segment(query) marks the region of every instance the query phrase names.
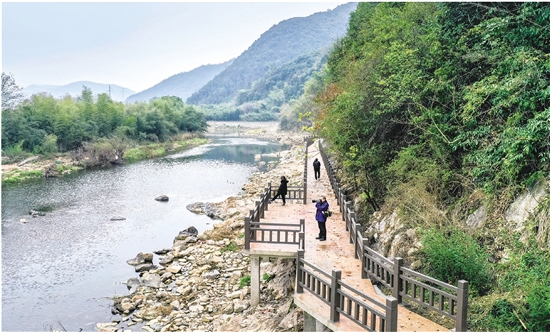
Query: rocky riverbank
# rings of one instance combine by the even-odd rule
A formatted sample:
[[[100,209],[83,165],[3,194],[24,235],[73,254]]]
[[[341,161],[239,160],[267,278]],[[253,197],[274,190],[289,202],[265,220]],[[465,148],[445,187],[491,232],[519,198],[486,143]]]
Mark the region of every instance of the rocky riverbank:
[[[243,253],[244,241],[244,218],[269,182],[277,186],[281,175],[285,175],[290,181],[289,185],[300,185],[303,177],[304,134],[289,135],[278,133],[272,127],[254,128],[236,127],[226,124],[219,124],[227,129],[237,129],[246,134],[281,141],[292,146],[289,150],[279,153],[280,160],[276,167],[265,173],[254,173],[242,188],[242,192],[221,202],[213,203],[198,202],[187,207],[193,212],[207,214],[210,218],[222,221],[215,224],[213,229],[197,235],[192,228],[178,233],[170,248],[160,249],[154,253],[140,253],[130,261],[139,275],[127,280],[128,294],[113,298],[113,322],[97,323],[98,330],[104,332],[145,330],[150,331],[297,331],[303,328],[303,316],[301,310],[293,305],[292,298],[295,274],[294,260],[275,260],[261,263],[262,286],[260,304],[250,308],[250,264],[248,255]],[[159,265],[153,264],[154,254],[158,256]]]

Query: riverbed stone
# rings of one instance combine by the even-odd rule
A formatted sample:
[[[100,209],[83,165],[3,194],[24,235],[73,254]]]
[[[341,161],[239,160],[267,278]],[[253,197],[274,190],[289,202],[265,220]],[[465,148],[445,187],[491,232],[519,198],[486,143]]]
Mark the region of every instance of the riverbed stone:
[[[131,259],[127,261],[127,264],[135,266],[147,263],[152,263],[153,261],[153,254],[151,253],[145,253],[139,252],[134,259]]]
[[[169,197],[165,195],[159,195],[161,196],[157,196],[155,199],[156,201],[167,202],[169,201]]]
[[[202,275],[202,277],[206,279],[215,279],[219,277],[220,276],[220,272],[218,270],[214,269],[215,270],[205,271]]]
[[[168,272],[175,274],[181,271],[181,266],[177,265],[173,265],[166,267],[165,271],[166,270]]]
[[[156,266],[150,263],[146,263],[144,264],[140,264],[135,266],[135,272],[140,272],[149,271],[157,268],[156,267]]]
[[[157,274],[145,273],[141,278],[141,282],[143,286],[147,287],[156,288],[160,288],[164,286],[160,276]]]

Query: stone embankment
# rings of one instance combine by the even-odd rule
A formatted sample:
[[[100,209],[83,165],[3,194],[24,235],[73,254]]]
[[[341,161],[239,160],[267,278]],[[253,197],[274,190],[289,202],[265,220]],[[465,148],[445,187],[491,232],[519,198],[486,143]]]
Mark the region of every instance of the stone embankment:
[[[213,229],[197,235],[192,228],[177,235],[171,247],[154,252],[159,257],[159,266],[153,264],[154,257],[152,253],[141,253],[127,263],[134,265],[139,276],[130,278],[126,283],[129,290],[128,294],[113,298],[112,312],[115,318],[111,323],[97,323],[98,330],[103,332],[126,331],[243,331],[297,331],[303,328],[303,316],[301,310],[293,305],[292,296],[294,289],[295,268],[293,260],[276,260],[261,263],[262,283],[260,305],[250,307],[250,264],[248,255],[242,252],[244,244],[244,218],[254,206],[255,202],[269,182],[278,187],[280,175],[285,175],[290,181],[289,185],[301,185],[303,177],[304,135],[284,136],[285,141],[293,144],[290,149],[279,153],[280,161],[270,167],[267,173],[254,173],[242,188],[242,192],[219,203],[198,203],[187,206],[191,211],[206,214],[213,219],[223,220],[215,225]],[[267,129],[261,137],[281,140],[282,134]]]

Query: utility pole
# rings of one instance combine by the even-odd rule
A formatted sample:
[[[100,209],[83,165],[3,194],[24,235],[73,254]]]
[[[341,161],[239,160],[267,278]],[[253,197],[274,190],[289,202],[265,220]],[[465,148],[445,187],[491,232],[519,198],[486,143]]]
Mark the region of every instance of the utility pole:
[[[109,97],[111,97],[111,87],[109,84],[109,91],[108,89],[109,93]]]

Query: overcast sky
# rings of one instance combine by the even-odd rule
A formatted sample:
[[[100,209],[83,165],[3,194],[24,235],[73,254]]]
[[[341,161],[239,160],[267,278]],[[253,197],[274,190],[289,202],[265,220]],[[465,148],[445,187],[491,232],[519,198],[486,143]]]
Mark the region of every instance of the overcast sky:
[[[116,3],[96,2],[81,3],[75,2],[35,2],[31,3],[3,2],[2,7],[2,72],[12,72],[20,88],[33,84],[62,85],[83,80],[109,84],[116,84],[139,92],[177,73],[189,71],[202,65],[222,63],[241,54],[269,28],[283,20],[294,17],[304,17],[314,13],[331,9],[345,2],[238,2],[209,2],[160,3],[152,2],[120,2]]]

